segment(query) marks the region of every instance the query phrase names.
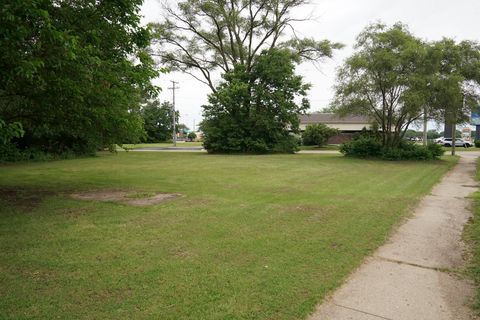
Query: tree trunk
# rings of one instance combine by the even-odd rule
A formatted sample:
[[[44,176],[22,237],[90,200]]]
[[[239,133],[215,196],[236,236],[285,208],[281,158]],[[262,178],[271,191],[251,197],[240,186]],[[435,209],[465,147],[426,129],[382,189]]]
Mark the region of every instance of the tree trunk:
[[[455,120],[452,125],[452,144],[451,155],[454,156],[455,156],[455,150],[456,134],[456,125]]]

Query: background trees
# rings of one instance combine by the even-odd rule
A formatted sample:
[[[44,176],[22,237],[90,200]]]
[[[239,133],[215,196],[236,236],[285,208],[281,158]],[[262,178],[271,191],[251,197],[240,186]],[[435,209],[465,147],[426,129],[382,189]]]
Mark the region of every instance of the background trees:
[[[208,85],[212,92],[209,98],[210,105],[204,107],[204,121],[202,125],[205,139],[205,148],[212,152],[267,152],[275,150],[293,151],[294,147],[293,140],[288,136],[289,130],[298,131],[298,114],[308,108],[306,100],[295,104],[295,97],[305,98],[308,87],[301,83],[301,78],[294,75],[295,64],[303,60],[318,62],[325,57],[330,57],[334,49],[338,49],[342,45],[325,40],[303,39],[293,36],[289,38],[286,30],[294,27],[294,22],[303,20],[292,16],[292,10],[306,3],[304,0],[255,0],[243,1],[237,0],[227,1],[189,0],[180,2],[175,8],[166,8],[166,14],[163,22],[152,26],[155,33],[156,53],[164,64],[172,69],[189,73],[200,81]],[[218,86],[215,82],[215,76],[222,73],[224,81]]]
[[[381,131],[382,145],[387,148],[394,148],[398,146],[410,124],[419,119],[422,113],[422,107],[426,104],[427,96],[424,84],[426,78],[423,67],[426,52],[424,44],[410,33],[404,25],[396,24],[389,28],[382,24],[375,24],[369,26],[358,36],[354,54],[348,59],[338,74],[338,82],[336,86],[336,96],[332,106],[340,114],[352,113],[366,115],[379,124]]]
[[[139,111],[142,96],[145,91],[155,92],[150,80],[158,74],[153,68],[152,61],[144,51],[150,40],[148,30],[140,26],[138,13],[141,0],[129,0],[120,2],[79,0],[74,2],[38,0],[34,1],[9,0],[1,5],[0,27],[0,70],[0,118],[7,122],[21,122],[26,134],[16,141],[21,148],[33,148],[48,152],[59,153],[69,151],[77,153],[90,153],[107,144],[137,141],[143,134],[142,120]]]
[[[169,102],[164,102],[160,104],[156,99],[152,101],[148,101],[142,108],[141,112],[144,122],[144,126],[146,134],[143,140],[146,142],[161,142],[173,139],[172,138],[173,126],[173,105]],[[180,112],[176,111],[176,116],[175,118],[178,126],[179,113]]]
[[[308,125],[305,130],[302,134],[302,144],[310,146],[314,145],[321,146],[327,143],[328,139],[338,134],[340,132],[336,129],[331,128],[323,124],[315,124],[313,125]]]
[[[457,44],[454,40],[445,38],[440,41],[432,43],[430,48],[432,60],[435,67],[431,83],[431,104],[435,114],[435,119],[451,124],[451,132],[456,132],[456,124],[468,121],[472,110],[477,110],[480,99],[479,91],[480,79],[480,44],[469,41],[463,41]],[[453,143],[452,148],[452,153],[454,154],[455,147]]]
[[[336,89],[336,97],[332,107],[341,114],[350,113],[368,115],[376,123],[380,125],[381,145],[384,150],[404,148],[402,141],[412,123],[422,118],[426,120],[430,118],[455,124],[466,121],[472,108],[477,108],[479,99],[478,90],[480,79],[480,45],[466,40],[457,44],[451,38],[432,43],[425,43],[413,36],[404,25],[398,24],[388,27],[382,24],[375,24],[367,27],[357,38],[356,51],[346,62],[343,68],[339,71]]]

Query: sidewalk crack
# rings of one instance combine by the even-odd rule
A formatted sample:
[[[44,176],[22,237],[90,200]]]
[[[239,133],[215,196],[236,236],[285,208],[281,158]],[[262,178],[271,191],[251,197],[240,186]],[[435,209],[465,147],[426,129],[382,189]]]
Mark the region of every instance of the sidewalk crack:
[[[333,303],[334,305],[341,308],[347,309],[361,313],[375,317],[380,318],[378,319],[391,320],[395,320],[393,319],[389,318],[378,315],[364,311],[358,309],[345,306],[337,304],[334,301]]]
[[[383,257],[381,256],[376,255],[374,257],[380,260],[386,261],[388,262],[400,264],[430,270],[441,272],[448,273],[452,272],[452,270],[446,267],[434,267],[426,266],[419,264],[402,261]]]

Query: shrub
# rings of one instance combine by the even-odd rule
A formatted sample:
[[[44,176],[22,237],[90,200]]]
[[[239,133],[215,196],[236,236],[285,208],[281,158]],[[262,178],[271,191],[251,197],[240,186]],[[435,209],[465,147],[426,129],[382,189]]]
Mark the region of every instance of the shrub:
[[[314,124],[312,125],[308,125],[305,130],[302,134],[302,141],[303,145],[311,146],[316,145],[321,146],[327,143],[328,139],[338,134],[338,130],[329,127],[324,124]]]
[[[476,148],[480,148],[480,140],[475,140],[474,144]]]
[[[442,146],[436,143],[432,142],[433,143],[428,144],[427,148],[432,154],[434,158],[437,158],[443,155],[445,151],[444,150]]]
[[[346,142],[340,146],[340,152],[347,156],[358,157],[363,158],[376,157],[380,157],[382,154],[382,146],[380,142],[376,139],[371,137],[360,137],[360,138]]]
[[[374,138],[364,136],[345,143],[341,146],[340,151],[347,156],[363,158],[379,158],[392,161],[403,160],[431,160],[436,159],[445,153],[443,149],[440,145],[435,144],[431,144],[426,147],[407,142],[403,142],[395,148],[385,148],[381,145],[380,141]]]
[[[187,136],[190,141],[194,141],[197,137],[196,133],[192,131],[193,132],[188,133],[188,135]]]

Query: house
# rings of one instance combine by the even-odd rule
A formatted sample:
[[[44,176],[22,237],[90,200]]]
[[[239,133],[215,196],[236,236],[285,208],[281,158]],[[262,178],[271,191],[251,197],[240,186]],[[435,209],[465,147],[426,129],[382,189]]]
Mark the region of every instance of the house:
[[[371,122],[367,116],[348,115],[341,117],[333,113],[313,113],[305,115],[300,115],[300,130],[303,132],[308,125],[323,123],[329,127],[340,130],[340,134],[329,139],[328,144],[339,144],[351,139],[355,133],[360,132],[363,128],[370,129],[371,126]]]

